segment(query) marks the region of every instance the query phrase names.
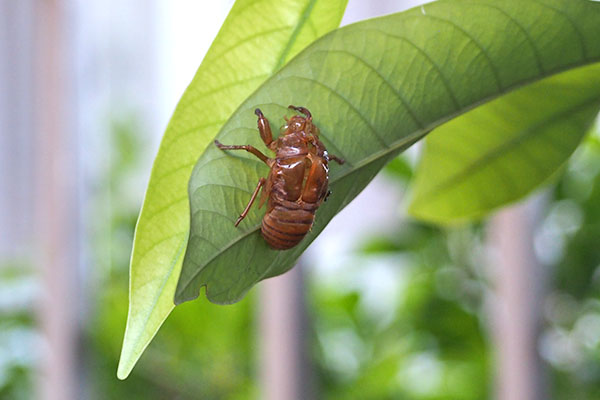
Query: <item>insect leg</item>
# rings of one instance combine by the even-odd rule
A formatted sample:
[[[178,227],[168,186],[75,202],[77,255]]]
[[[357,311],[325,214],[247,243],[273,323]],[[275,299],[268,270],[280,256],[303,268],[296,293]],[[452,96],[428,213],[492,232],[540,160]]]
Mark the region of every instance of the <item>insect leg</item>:
[[[246,207],[234,224],[235,227],[237,227],[241,221],[245,218],[254,202],[257,196],[259,191],[264,184],[265,184],[266,180],[265,178],[260,178],[256,187]]]
[[[312,117],[310,111],[304,107],[298,106],[289,105],[288,108],[292,109],[299,112],[303,114],[310,120],[312,119]]]
[[[222,145],[219,141],[215,140],[214,142],[217,147],[222,150],[245,150],[253,154],[264,162],[269,165],[268,161],[268,157],[264,155],[264,154],[254,147],[250,145]]]
[[[255,113],[258,117],[257,123],[260,135],[265,144],[269,147],[273,143],[272,133],[268,119],[266,119],[260,109],[256,108]]]
[[[331,160],[335,161],[340,165],[345,163],[345,160],[338,157],[334,155],[330,154],[328,154],[328,159]]]

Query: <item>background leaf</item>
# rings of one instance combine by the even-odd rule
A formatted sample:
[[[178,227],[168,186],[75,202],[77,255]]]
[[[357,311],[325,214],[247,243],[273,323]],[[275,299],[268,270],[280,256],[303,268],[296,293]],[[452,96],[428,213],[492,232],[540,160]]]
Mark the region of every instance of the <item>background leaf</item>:
[[[272,0],[241,0],[236,2],[191,83],[182,97],[167,128],[154,163],[150,180],[136,229],[130,269],[130,304],[126,331],[117,376],[124,380],[138,359],[174,306],[173,298],[189,230],[189,206],[186,188],[194,164],[200,154],[239,104],[268,77],[310,42],[339,25],[347,0],[295,0],[283,2]]]
[[[225,144],[252,144],[266,152],[256,130],[254,108],[261,107],[274,126],[280,124],[288,104],[302,105],[310,109],[330,152],[347,159],[345,166],[331,166],[332,196],[319,210],[313,230],[302,243],[289,251],[274,251],[267,246],[258,232],[263,211],[255,207],[238,228],[233,226],[236,217],[244,207],[258,179],[268,174],[268,168],[248,154],[225,153],[210,145],[194,168],[189,188],[192,222],[187,250],[175,300],[181,302],[197,297],[201,286],[205,285],[208,299],[219,304],[238,301],[250,287],[262,279],[285,272],[333,216],[360,192],[386,162],[439,125],[509,91],[559,72],[600,61],[600,4],[582,0],[548,0],[523,3],[517,0],[487,1],[446,0],[436,2],[398,14],[359,23],[339,29],[308,47],[244,102],[219,133],[218,139]]]
[[[424,152],[416,174],[413,197],[409,210],[416,217],[440,223],[453,222],[484,215],[492,209],[523,197],[551,176],[567,159],[576,148],[597,115],[600,102],[600,65],[597,64],[549,78],[512,93],[474,110],[438,128],[427,138]]]

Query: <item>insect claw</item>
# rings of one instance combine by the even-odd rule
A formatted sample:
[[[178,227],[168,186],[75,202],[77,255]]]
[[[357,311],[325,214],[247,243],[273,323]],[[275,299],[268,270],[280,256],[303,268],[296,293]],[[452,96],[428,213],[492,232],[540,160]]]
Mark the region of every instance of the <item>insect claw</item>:
[[[262,111],[258,108],[256,108],[255,111],[255,115],[259,116],[257,117],[262,117],[263,115]]]
[[[312,120],[312,116],[309,110],[304,107],[298,106],[289,105],[288,108],[293,109],[303,114],[310,120]]]
[[[241,214],[234,224],[234,227],[238,227],[238,226],[243,219],[244,218]]]

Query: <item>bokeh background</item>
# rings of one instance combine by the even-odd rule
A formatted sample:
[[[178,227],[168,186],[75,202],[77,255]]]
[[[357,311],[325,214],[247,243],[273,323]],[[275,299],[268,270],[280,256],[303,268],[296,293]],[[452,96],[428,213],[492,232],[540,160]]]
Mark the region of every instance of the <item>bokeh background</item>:
[[[218,306],[201,299],[176,307],[127,380],[117,381],[116,370],[128,308],[128,266],[134,227],[160,137],[175,106],[230,8],[233,1],[105,0],[0,0],[0,399],[428,399],[599,399],[600,393],[600,135],[596,128],[552,183],[522,203],[501,211],[484,222],[448,228],[434,227],[411,219],[405,212],[408,184],[418,156],[418,147],[395,159],[351,205],[335,218],[289,274],[259,284],[238,305]],[[350,0],[343,24],[416,6],[420,1]]]

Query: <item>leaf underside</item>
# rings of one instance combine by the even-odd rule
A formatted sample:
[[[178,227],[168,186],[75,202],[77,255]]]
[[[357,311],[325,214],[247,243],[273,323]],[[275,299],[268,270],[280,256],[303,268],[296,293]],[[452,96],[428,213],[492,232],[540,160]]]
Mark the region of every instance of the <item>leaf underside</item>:
[[[117,375],[121,379],[125,379],[174,306],[173,299],[189,231],[189,208],[187,185],[195,162],[239,104],[273,73],[311,42],[339,25],[347,0],[291,0],[284,2],[276,0],[237,0],[196,74],[180,101],[167,128],[154,163],[143,206],[137,223],[130,267],[129,314]]]
[[[232,224],[246,204],[259,178],[267,176],[268,168],[252,155],[224,151],[210,145],[197,162],[190,181],[191,227],[187,249],[175,299],[178,303],[196,298],[204,285],[208,299],[217,303],[237,302],[257,281],[286,272],[333,216],[352,200],[389,160],[440,125],[485,103],[517,89],[506,101],[489,107],[489,114],[509,112],[522,102],[531,105],[534,100],[553,108],[524,120],[525,126],[517,121],[499,125],[509,130],[514,141],[525,129],[543,131],[536,140],[526,144],[527,151],[559,136],[560,125],[576,137],[564,140],[566,150],[543,165],[544,170],[555,168],[562,163],[575,146],[590,118],[598,109],[598,79],[588,82],[594,88],[578,94],[577,89],[585,86],[570,80],[589,79],[594,74],[575,69],[600,62],[600,4],[582,0],[538,0],[527,2],[516,0],[441,0],[409,11],[351,25],[337,30],[309,46],[247,99],[222,128],[217,137],[224,144],[252,144],[270,156],[257,132],[253,109],[260,107],[275,127],[281,124],[288,104],[301,105],[311,110],[324,142],[330,152],[347,160],[343,166],[331,165],[331,197],[318,211],[312,232],[295,248],[285,251],[271,250],[261,237],[259,229],[264,210],[255,206],[237,229]],[[554,105],[550,99],[538,100],[546,95],[544,86],[526,86],[547,77],[550,87],[564,84],[570,101]],[[470,122],[469,132],[476,128],[484,136],[503,133],[499,128],[486,130],[490,120]],[[503,178],[489,173],[490,185]],[[476,140],[468,137],[469,144],[476,153]],[[456,129],[446,135],[449,141],[462,139],[452,137]]]
[[[521,198],[546,181],[577,147],[598,113],[600,101],[600,64],[595,64],[537,82],[525,88],[511,93],[474,110],[438,128],[427,137],[422,158],[417,169],[409,212],[418,218],[439,223],[452,223],[483,216],[491,210]]]

